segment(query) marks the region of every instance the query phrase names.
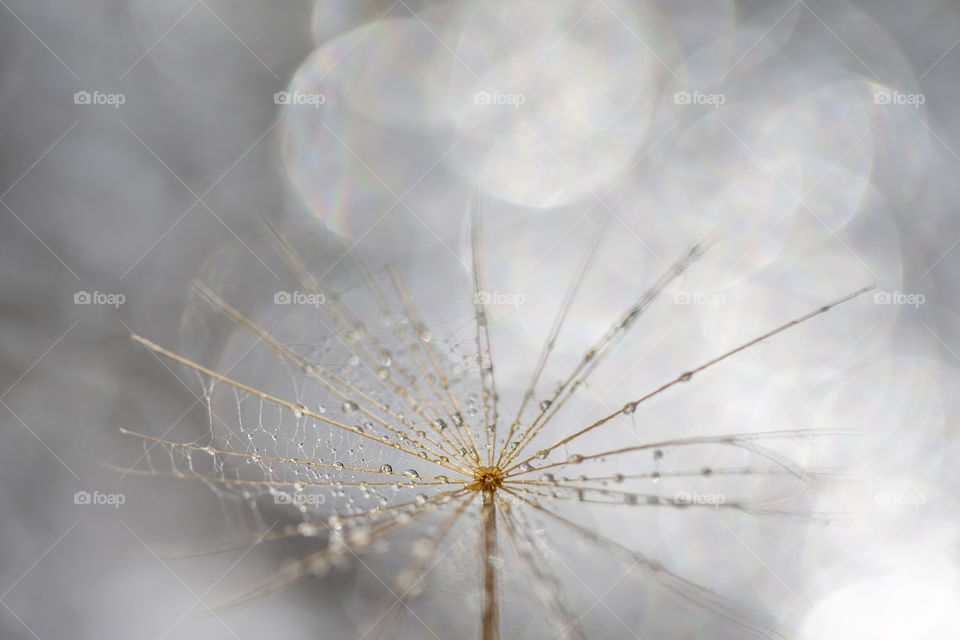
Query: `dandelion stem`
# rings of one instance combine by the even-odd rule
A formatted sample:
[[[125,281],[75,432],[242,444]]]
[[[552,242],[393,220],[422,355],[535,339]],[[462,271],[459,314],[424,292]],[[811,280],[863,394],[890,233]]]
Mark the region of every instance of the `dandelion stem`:
[[[482,558],[484,581],[481,621],[481,640],[499,640],[499,590],[497,582],[498,543],[497,536],[495,490],[482,491],[483,499],[482,515],[483,532]]]

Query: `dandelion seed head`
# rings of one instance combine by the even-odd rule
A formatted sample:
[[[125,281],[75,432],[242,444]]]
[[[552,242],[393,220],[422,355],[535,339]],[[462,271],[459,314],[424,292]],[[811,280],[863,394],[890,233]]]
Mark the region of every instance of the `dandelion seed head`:
[[[391,575],[416,594],[431,591],[410,583],[420,563],[471,539],[483,563],[459,576],[474,579],[484,602],[480,625],[490,630],[504,574],[533,585],[553,619],[571,620],[560,604],[564,596],[549,559],[560,547],[608,555],[608,560],[651,569],[652,561],[640,561],[630,536],[655,535],[654,527],[632,526],[666,510],[716,518],[717,499],[705,491],[735,477],[791,476],[796,452],[776,452],[763,437],[730,436],[621,438],[619,430],[646,422],[628,416],[647,406],[632,388],[610,408],[594,404],[594,414],[563,426],[554,416],[576,415],[609,354],[644,317],[644,306],[635,300],[595,332],[564,375],[545,374],[535,357],[501,367],[492,333],[499,328],[492,313],[481,323],[469,308],[448,318],[423,318],[414,291],[398,271],[357,263],[358,276],[334,293],[314,279],[291,244],[276,237],[277,270],[294,272],[298,287],[326,300],[318,307],[270,309],[259,315],[238,309],[214,290],[199,290],[205,302],[231,321],[233,329],[218,363],[238,361],[237,369],[207,367],[142,340],[154,351],[192,370],[204,381],[209,430],[203,443],[152,440],[167,454],[174,473],[204,481],[226,501],[238,496],[265,528],[266,516],[289,518],[291,532],[318,545],[317,556],[300,560],[300,571],[319,573],[350,562],[387,545],[396,556]],[[737,490],[751,497],[752,487],[730,485],[726,511],[746,511],[754,505],[734,495]],[[673,586],[691,606],[706,609],[694,585],[679,580]],[[561,343],[560,322],[543,343],[546,362]],[[508,373],[521,365],[535,374],[517,387]],[[706,564],[693,549],[679,566],[689,570]],[[693,264],[685,257],[665,272],[671,279]],[[323,324],[338,340],[318,339],[316,325]],[[684,383],[696,370],[690,371],[665,379]]]

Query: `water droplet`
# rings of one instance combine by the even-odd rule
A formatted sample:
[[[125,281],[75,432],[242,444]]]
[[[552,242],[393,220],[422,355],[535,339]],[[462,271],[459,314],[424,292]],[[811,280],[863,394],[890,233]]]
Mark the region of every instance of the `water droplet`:
[[[556,481],[554,475],[550,473],[546,473],[542,474],[540,479],[544,482],[553,483]]]
[[[656,449],[653,451],[653,455],[654,459],[658,460],[662,458],[664,454],[664,452],[660,449]]]
[[[307,407],[302,404],[297,404],[295,409],[292,411],[297,418],[301,418],[307,410]]]
[[[342,403],[341,409],[345,413],[351,413],[359,408],[357,404],[351,400],[347,400]]]
[[[449,482],[449,478],[444,475],[440,475],[436,477],[436,479],[444,484],[450,483]]]
[[[203,448],[204,452],[210,455],[215,455],[215,451],[212,446],[207,446]]]
[[[583,461],[584,458],[585,457],[579,454],[572,454],[567,458],[567,462],[572,463],[579,463]]]
[[[420,332],[419,336],[421,340],[425,343],[429,343],[430,342],[432,337],[429,331],[425,330],[424,330]]]
[[[710,467],[704,467],[701,471],[701,472],[703,476],[708,476],[712,475],[713,471]]]
[[[636,409],[637,405],[636,403],[629,403],[624,406],[623,411],[624,415],[630,415],[634,413]]]
[[[380,379],[386,379],[389,375],[389,371],[385,368],[382,368],[378,369],[377,374]]]
[[[500,557],[491,555],[487,558],[489,563],[499,568],[505,566],[505,560]]]
[[[416,495],[415,500],[416,504],[421,506],[426,504],[427,500],[427,496],[426,495],[421,493]]]
[[[351,543],[356,546],[365,546],[369,544],[371,539],[370,530],[368,527],[363,526],[354,528],[350,531],[349,536]]]
[[[317,526],[311,523],[300,523],[297,528],[298,533],[303,536],[307,537],[311,537],[317,535],[318,531]]]
[[[533,470],[534,468],[528,463],[523,463],[518,467],[518,471],[521,472],[528,472]]]
[[[385,473],[392,473],[392,466],[389,464],[383,464],[380,468],[380,472]]]
[[[385,367],[389,367],[392,363],[392,359],[390,353],[386,351],[380,352],[380,363]]]
[[[436,429],[441,431],[445,429],[447,425],[446,424],[444,420],[440,418],[438,418],[433,421],[433,425]]]
[[[661,477],[661,476],[660,472],[654,472],[651,474],[651,478],[654,483],[658,483]]]
[[[678,379],[679,381],[684,382],[689,381],[692,377],[693,373],[691,372],[684,372]]]
[[[549,400],[544,400],[540,402],[539,406],[541,410],[541,411],[545,411],[551,406],[552,402]]]
[[[623,481],[624,477],[624,475],[619,473],[617,473],[612,476],[612,480],[617,483],[619,483]]]
[[[412,479],[417,479],[420,477],[417,471],[413,469],[407,469],[404,473],[405,476]]]
[[[545,450],[540,450],[537,455],[537,457],[541,460],[546,460],[549,455],[550,452],[548,450],[544,449]]]
[[[344,464],[342,462],[338,461],[333,463],[333,465],[335,468],[342,469],[344,468]]]
[[[459,412],[456,412],[452,417],[453,421],[456,426],[462,426],[464,423],[462,416]]]
[[[355,367],[360,364],[360,360],[359,356],[355,355],[353,355],[349,360],[350,367],[351,366]]]

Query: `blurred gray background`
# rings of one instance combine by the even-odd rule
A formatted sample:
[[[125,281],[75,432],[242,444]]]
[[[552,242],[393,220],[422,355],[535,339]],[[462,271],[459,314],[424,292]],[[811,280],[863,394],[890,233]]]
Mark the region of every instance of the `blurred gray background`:
[[[128,338],[132,330],[164,344],[177,344],[191,280],[214,249],[256,230],[262,217],[280,219],[289,211],[291,198],[278,138],[278,106],[273,99],[315,47],[385,13],[403,19],[431,3],[328,2],[318,14],[312,2],[93,0],[87,2],[0,0],[0,483],[0,638],[134,638],[267,637],[282,629],[297,637],[327,637],[316,630],[336,623],[337,612],[312,607],[303,592],[231,613],[226,624],[196,602],[211,584],[204,563],[167,565],[137,545],[221,535],[223,528],[188,515],[216,508],[206,488],[119,477],[102,464],[127,465],[139,455],[140,444],[123,438],[117,430],[199,419],[194,394]],[[787,48],[779,54],[802,66],[815,66],[820,55],[873,69],[884,83],[926,97],[922,106],[923,162],[907,163],[900,174],[912,187],[885,202],[901,256],[895,287],[926,298],[924,306],[906,309],[889,323],[889,342],[898,355],[923,354],[924,385],[944,385],[934,394],[943,449],[927,453],[934,468],[924,486],[949,487],[957,439],[954,386],[960,350],[960,216],[957,212],[960,168],[960,5],[953,1],[865,1],[852,3],[783,3],[797,18]],[[837,24],[869,19],[886,40],[876,46],[897,49],[903,68],[875,66],[884,58],[836,35]],[[75,491],[125,494],[122,507],[74,504]],[[904,512],[906,519],[951,517],[956,511],[926,495],[924,511]],[[437,239],[421,229],[398,253],[429,255]],[[897,181],[899,163],[880,158],[873,168],[886,172],[878,189]],[[765,2],[737,2],[728,6],[745,23]],[[713,3],[682,3],[688,21]],[[75,298],[80,292],[100,295],[89,304]],[[238,571],[256,576],[260,559]],[[913,147],[910,139],[901,141],[898,154]],[[84,104],[83,91],[103,104]],[[309,597],[325,597],[322,584]],[[898,424],[909,431],[911,415]]]

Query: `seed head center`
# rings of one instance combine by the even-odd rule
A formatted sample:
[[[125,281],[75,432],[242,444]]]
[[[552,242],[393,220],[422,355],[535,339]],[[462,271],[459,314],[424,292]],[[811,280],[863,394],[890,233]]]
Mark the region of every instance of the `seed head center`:
[[[502,486],[503,478],[503,471],[497,467],[480,467],[474,472],[475,484],[474,486],[477,491],[484,491],[491,492],[496,490]]]

